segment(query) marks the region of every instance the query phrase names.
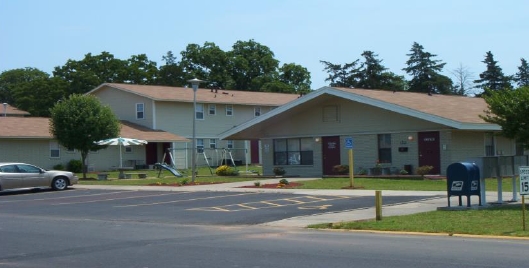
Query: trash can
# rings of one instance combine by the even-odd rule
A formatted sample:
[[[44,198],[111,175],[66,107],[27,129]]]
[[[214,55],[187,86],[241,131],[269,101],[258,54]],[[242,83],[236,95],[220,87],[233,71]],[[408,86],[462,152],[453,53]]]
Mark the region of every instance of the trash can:
[[[473,163],[463,162],[450,164],[447,168],[447,185],[448,205],[450,208],[450,196],[459,196],[459,206],[462,206],[462,196],[467,196],[467,207],[470,207],[471,205],[470,199],[472,195],[477,195],[479,198],[479,205],[482,206],[480,191],[481,191],[480,178],[480,174],[479,167]]]

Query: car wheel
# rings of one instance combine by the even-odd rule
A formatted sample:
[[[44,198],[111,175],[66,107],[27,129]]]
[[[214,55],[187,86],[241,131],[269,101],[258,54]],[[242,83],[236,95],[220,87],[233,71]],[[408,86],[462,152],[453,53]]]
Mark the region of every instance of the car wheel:
[[[52,181],[52,185],[53,190],[64,190],[67,188],[68,184],[68,180],[64,177],[57,177]]]

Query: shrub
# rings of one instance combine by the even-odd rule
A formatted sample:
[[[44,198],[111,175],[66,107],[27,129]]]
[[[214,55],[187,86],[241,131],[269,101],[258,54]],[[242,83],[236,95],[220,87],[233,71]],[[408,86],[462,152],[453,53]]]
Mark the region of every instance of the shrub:
[[[238,171],[235,169],[231,167],[226,165],[222,165],[217,168],[215,172],[217,176],[234,176],[238,175]]]
[[[344,175],[349,173],[349,166],[347,165],[334,165],[332,169],[333,173],[339,174],[340,175]]]
[[[254,184],[254,186],[259,187],[261,186],[261,183],[259,181],[255,181]]]
[[[358,175],[366,175],[367,174],[367,170],[363,168],[360,168],[357,174]]]
[[[401,169],[403,170],[400,170],[400,174],[403,175],[408,175],[408,171],[405,170],[405,169]]]
[[[69,161],[67,165],[67,170],[74,173],[81,173],[82,171],[82,164],[81,160],[75,160],[73,159]]]
[[[286,179],[281,179],[279,182],[279,184],[288,185],[289,183],[290,182]]]
[[[276,176],[281,176],[285,174],[286,174],[286,172],[284,168],[282,167],[274,167],[273,172]]]
[[[429,173],[433,168],[433,166],[432,166],[424,165],[426,166],[421,166],[417,168],[416,173],[419,175],[423,176]]]
[[[185,179],[182,179],[181,185],[188,185],[189,184],[189,180],[187,178],[183,178]]]
[[[64,170],[64,165],[60,164],[57,164],[53,166],[53,169],[56,170]]]

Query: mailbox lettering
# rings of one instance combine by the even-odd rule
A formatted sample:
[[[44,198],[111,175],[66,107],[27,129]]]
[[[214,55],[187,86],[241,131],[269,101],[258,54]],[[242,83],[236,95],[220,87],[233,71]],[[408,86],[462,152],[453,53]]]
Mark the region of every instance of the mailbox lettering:
[[[453,181],[451,186],[451,190],[454,191],[462,191],[464,183],[463,181]]]

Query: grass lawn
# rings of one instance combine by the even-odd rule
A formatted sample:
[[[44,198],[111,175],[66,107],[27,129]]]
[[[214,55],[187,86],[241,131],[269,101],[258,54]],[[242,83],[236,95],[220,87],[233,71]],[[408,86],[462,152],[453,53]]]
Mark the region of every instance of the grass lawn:
[[[191,177],[191,170],[179,170],[184,177],[176,177],[166,170],[162,170],[161,174],[158,170],[130,170],[123,173],[146,173],[148,178],[142,179],[118,179],[119,171],[99,172],[108,174],[108,180],[97,180],[97,173],[87,173],[87,179],[82,179],[84,174],[80,173],[76,174],[80,179],[78,184],[85,185],[132,185],[137,186],[155,184],[171,184],[178,183],[183,184],[190,183]],[[238,176],[229,177],[227,176],[219,176],[215,175],[215,169],[210,170],[209,168],[205,167],[197,168],[197,175],[195,181],[197,183],[220,183],[246,181],[252,181],[258,178],[257,174],[262,174],[262,167],[253,165],[248,167],[249,173],[245,173],[247,168],[244,166],[237,168],[242,173]]]
[[[409,215],[399,216],[383,217],[381,221],[370,220],[366,221],[335,223],[314,225],[308,226],[312,228],[348,229],[355,230],[403,231],[410,232],[461,234],[504,236],[529,237],[529,228],[523,231],[522,216],[522,208],[520,204],[510,205],[494,206],[484,209],[441,211],[434,211]]]
[[[367,190],[396,190],[419,191],[447,191],[447,184],[446,180],[428,180],[394,179],[372,178],[354,178],[354,186]],[[350,186],[350,178],[326,178],[316,180],[304,181],[302,186],[296,187],[302,189],[341,189]],[[497,191],[498,184],[496,179],[486,179],[485,185],[487,191]],[[502,190],[505,192],[512,192],[512,178],[506,178],[502,180]]]

